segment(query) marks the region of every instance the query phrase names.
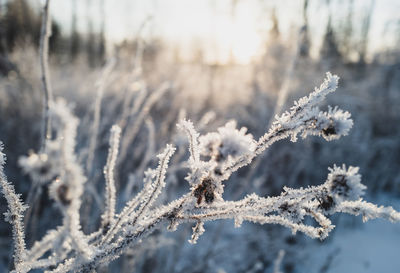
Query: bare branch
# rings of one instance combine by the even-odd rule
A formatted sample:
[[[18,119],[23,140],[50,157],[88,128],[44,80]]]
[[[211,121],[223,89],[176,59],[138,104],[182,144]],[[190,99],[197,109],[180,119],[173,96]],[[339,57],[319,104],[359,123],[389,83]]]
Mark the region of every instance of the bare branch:
[[[49,39],[51,35],[51,31],[50,6],[50,0],[46,0],[45,4],[43,8],[42,22],[40,40],[40,44],[39,53],[40,57],[41,77],[44,99],[43,123],[43,127],[41,149],[43,152],[46,148],[46,142],[51,139],[51,119],[49,114],[50,104],[53,99],[53,94],[50,79],[49,69],[48,65],[49,43]]]

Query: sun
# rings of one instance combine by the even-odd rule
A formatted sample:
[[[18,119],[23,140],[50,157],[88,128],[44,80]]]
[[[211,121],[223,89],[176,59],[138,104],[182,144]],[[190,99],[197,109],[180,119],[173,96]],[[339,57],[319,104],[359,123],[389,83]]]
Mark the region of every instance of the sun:
[[[219,63],[225,63],[232,62],[239,64],[249,64],[252,60],[255,57],[260,53],[260,49],[262,45],[262,40],[260,34],[257,30],[254,20],[245,14],[238,14],[234,17],[226,16],[227,17],[221,16],[216,25],[213,31],[214,33],[215,44],[217,52],[216,56]]]
[[[242,64],[246,64],[250,63],[252,59],[258,55],[261,44],[261,40],[258,35],[249,31],[244,30],[236,34],[233,40],[232,47],[232,52],[233,58],[237,63]]]

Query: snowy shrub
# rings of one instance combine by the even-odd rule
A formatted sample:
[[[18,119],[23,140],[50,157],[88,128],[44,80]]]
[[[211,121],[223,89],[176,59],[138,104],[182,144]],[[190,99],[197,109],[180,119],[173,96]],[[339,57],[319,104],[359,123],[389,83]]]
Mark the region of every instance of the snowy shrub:
[[[160,197],[165,187],[169,164],[176,149],[173,145],[168,144],[158,156],[158,168],[145,170],[143,188],[120,211],[116,211],[117,200],[115,171],[120,149],[121,128],[115,124],[111,129],[107,161],[103,170],[106,183],[104,201],[105,205],[97,231],[87,234],[83,233],[81,225],[81,206],[84,194],[84,185],[87,180],[84,168],[79,164],[75,150],[78,121],[64,100],[50,101],[48,115],[54,135],[45,141],[44,150],[19,159],[23,170],[31,176],[33,182],[48,186],[50,195],[62,213],[63,220],[60,226],[48,232],[42,239],[34,243],[30,249],[26,248],[23,219],[26,207],[4,174],[5,155],[0,151],[0,178],[2,192],[7,201],[9,209],[4,218],[11,224],[13,232],[15,272],[28,272],[34,269],[41,269],[50,272],[89,272],[119,257],[130,248],[141,245],[142,240],[164,225],[174,232],[181,223],[194,223],[192,237],[187,239],[194,244],[205,231],[204,222],[222,219],[233,219],[237,228],[245,221],[261,224],[277,224],[287,227],[294,233],[299,231],[313,238],[325,239],[334,227],[328,216],[338,212],[362,216],[364,221],[375,218],[382,218],[392,221],[400,221],[400,214],[390,207],[379,207],[362,199],[366,187],[362,183],[357,167],[331,167],[326,181],[322,185],[296,189],[285,187],[280,195],[272,197],[262,197],[254,193],[236,201],[224,200],[224,187],[231,176],[241,168],[248,165],[275,142],[288,138],[295,142],[299,134],[303,139],[310,135],[322,136],[327,142],[347,135],[353,124],[349,113],[330,106],[327,112],[321,111],[318,106],[328,94],[337,90],[338,77],[327,72],[326,80],[309,95],[300,99],[286,112],[276,118],[270,129],[257,140],[245,128],[237,129],[235,121],[230,121],[215,132],[204,135],[199,135],[191,121],[183,119],[177,126],[187,135],[189,156],[186,162],[187,175],[186,179],[190,186],[189,192],[164,205]],[[126,158],[128,152],[121,151]],[[315,219],[314,224],[307,219]]]

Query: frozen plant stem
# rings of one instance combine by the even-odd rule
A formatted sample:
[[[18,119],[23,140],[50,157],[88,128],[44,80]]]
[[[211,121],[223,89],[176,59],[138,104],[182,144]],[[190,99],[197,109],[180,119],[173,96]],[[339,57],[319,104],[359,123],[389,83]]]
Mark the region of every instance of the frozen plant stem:
[[[49,8],[50,10],[50,0],[46,0],[43,10],[40,38],[39,51],[39,57],[41,73],[41,78],[43,93],[43,102],[42,125],[41,140],[39,153],[43,156],[47,151],[47,142],[51,140],[52,136],[50,106],[53,100],[53,96],[48,65],[49,43],[49,39],[51,35],[51,24]],[[41,192],[38,184],[43,183],[42,179],[34,180],[26,202],[29,204],[29,209],[26,214],[25,223],[29,222],[34,204],[39,197]]]
[[[25,244],[25,236],[23,220],[23,214],[27,207],[23,203],[20,198],[20,194],[16,194],[14,188],[12,184],[8,182],[3,170],[3,166],[5,163],[5,156],[2,152],[3,148],[3,145],[0,141],[0,182],[1,190],[3,194],[7,201],[8,207],[8,211],[4,213],[5,219],[8,222],[12,225],[12,229],[14,245],[14,264],[16,271],[22,270],[24,259],[26,253]]]
[[[244,128],[236,129],[236,122],[229,122],[215,132],[204,135],[197,133],[192,123],[187,120],[181,121],[178,126],[187,136],[189,144],[189,157],[187,161],[188,174],[186,178],[190,185],[190,191],[168,204],[160,204],[160,197],[166,185],[166,176],[170,160],[175,151],[173,145],[167,145],[163,152],[158,155],[159,167],[145,171],[143,189],[125,205],[119,214],[115,214],[115,183],[113,174],[118,154],[120,127],[114,126],[111,131],[109,155],[104,169],[106,184],[106,209],[102,217],[102,226],[94,233],[87,235],[82,232],[80,224],[80,208],[84,194],[84,184],[86,180],[81,166],[76,163],[75,142],[78,120],[71,113],[65,102],[58,100],[50,105],[50,113],[54,115],[54,140],[49,140],[47,145],[60,153],[59,166],[55,166],[59,173],[58,178],[50,184],[50,196],[55,200],[63,214],[63,225],[49,231],[46,236],[29,250],[25,250],[24,234],[22,224],[24,206],[5,177],[0,166],[0,177],[2,191],[8,202],[9,210],[6,214],[6,220],[12,224],[15,249],[15,272],[27,272],[33,269],[46,269],[50,272],[92,272],[100,265],[108,263],[122,255],[128,248],[137,245],[154,230],[164,224],[168,224],[168,229],[174,231],[181,223],[195,223],[190,242],[194,244],[205,231],[205,222],[223,219],[233,219],[237,228],[245,221],[261,224],[276,224],[287,227],[294,233],[299,231],[312,238],[325,239],[334,228],[329,216],[338,213],[346,213],[354,215],[362,215],[364,221],[376,218],[381,218],[394,222],[400,221],[400,214],[391,207],[380,207],[362,200],[366,188],[361,182],[361,176],[356,167],[331,167],[326,181],[318,186],[296,189],[285,187],[279,196],[269,197],[261,197],[254,193],[236,201],[228,201],[223,198],[225,183],[235,171],[248,164],[271,145],[277,141],[288,138],[295,142],[298,135],[304,138],[311,135],[322,136],[327,142],[348,134],[353,123],[348,112],[329,107],[327,112],[320,111],[317,105],[330,93],[336,90],[338,77],[328,73],[325,81],[309,95],[298,100],[290,110],[279,116],[265,134],[257,140]],[[4,163],[4,155],[0,152],[0,163]],[[315,221],[308,221],[309,217]]]
[[[51,139],[51,118],[49,114],[50,104],[53,99],[52,86],[51,88],[49,69],[48,65],[49,43],[49,39],[51,35],[51,28],[50,11],[49,13],[50,5],[50,0],[46,0],[45,4],[43,8],[42,20],[40,40],[40,44],[39,53],[40,57],[41,77],[44,99],[43,122],[43,127],[41,143],[41,151],[44,151],[46,148],[46,142]]]
[[[104,168],[104,172],[106,184],[106,192],[105,196],[106,200],[106,207],[105,212],[102,218],[102,227],[107,230],[114,220],[116,200],[116,193],[114,177],[114,170],[118,154],[119,144],[121,129],[118,125],[113,125],[110,131],[111,133],[109,144],[110,145],[107,160],[106,166]]]

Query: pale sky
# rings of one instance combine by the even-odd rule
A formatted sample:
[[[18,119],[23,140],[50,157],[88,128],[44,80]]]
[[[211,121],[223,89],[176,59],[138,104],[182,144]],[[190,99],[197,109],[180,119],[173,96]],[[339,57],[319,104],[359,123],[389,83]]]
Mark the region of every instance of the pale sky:
[[[302,24],[302,0],[279,0],[274,1],[262,0],[236,0],[236,6],[233,13],[232,8],[233,0],[76,0],[77,9],[78,26],[81,31],[87,30],[87,16],[90,15],[96,28],[100,26],[101,2],[105,2],[106,26],[106,35],[108,40],[116,42],[135,37],[141,24],[151,15],[151,19],[145,29],[144,34],[160,37],[181,48],[183,52],[195,46],[203,49],[207,59],[223,62],[227,61],[231,52],[239,62],[245,63],[261,52],[262,46],[268,38],[267,32],[271,26],[270,16],[271,8],[275,6],[283,38],[292,41],[298,27]],[[394,37],[383,33],[392,33],[400,19],[400,0],[375,0],[373,17],[371,23],[369,48],[374,50],[382,46],[392,46],[395,41]],[[309,13],[309,22],[315,44],[317,47],[326,28],[328,13],[325,1],[317,0],[310,0]],[[72,14],[72,0],[52,0],[51,14],[63,27],[67,33],[70,29]],[[344,18],[348,0],[331,0],[331,15],[334,20]],[[362,14],[373,0],[354,0],[355,12],[353,22],[359,25],[362,20]],[[43,0],[30,0],[39,5]]]

